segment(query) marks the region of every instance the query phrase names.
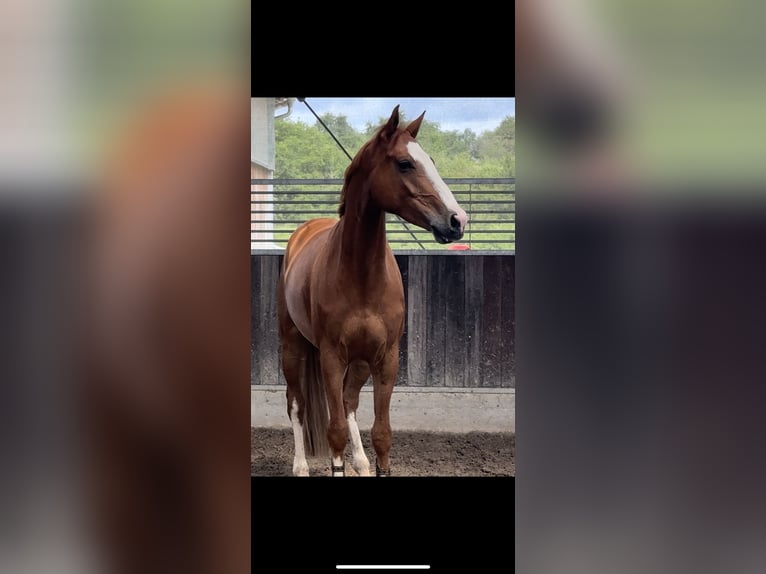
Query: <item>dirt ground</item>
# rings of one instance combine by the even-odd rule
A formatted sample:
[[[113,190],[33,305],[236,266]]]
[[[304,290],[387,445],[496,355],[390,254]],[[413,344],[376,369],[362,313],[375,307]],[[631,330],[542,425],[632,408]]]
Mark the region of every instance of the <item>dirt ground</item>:
[[[462,434],[400,431],[394,430],[393,444],[390,456],[392,476],[515,476],[515,435],[510,433],[492,433],[474,432]],[[251,428],[251,476],[292,476],[293,438],[291,429]],[[310,476],[330,476],[329,460],[309,459]],[[375,456],[369,431],[361,431],[362,439],[374,475]],[[350,462],[350,445],[346,451],[346,476],[355,475]]]

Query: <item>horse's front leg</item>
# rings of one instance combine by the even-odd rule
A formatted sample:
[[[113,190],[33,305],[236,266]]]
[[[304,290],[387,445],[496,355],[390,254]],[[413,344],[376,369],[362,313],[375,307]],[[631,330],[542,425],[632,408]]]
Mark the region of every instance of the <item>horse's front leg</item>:
[[[349,364],[344,381],[344,399],[346,418],[348,423],[353,452],[352,465],[358,476],[370,476],[370,464],[363,447],[356,415],[359,403],[360,390],[370,376],[370,368],[367,362],[356,361]]]
[[[345,476],[344,469],[344,453],[348,438],[348,424],[346,419],[343,398],[343,384],[345,365],[334,349],[330,348],[320,348],[322,375],[325,388],[329,412],[328,439],[331,452],[331,470],[332,476]]]
[[[374,398],[374,411],[375,417],[372,429],[372,438],[373,446],[376,452],[376,476],[390,476],[390,466],[389,453],[392,443],[392,433],[389,415],[391,397],[397,376],[399,364],[399,349],[397,343],[386,354],[381,362],[373,372]]]

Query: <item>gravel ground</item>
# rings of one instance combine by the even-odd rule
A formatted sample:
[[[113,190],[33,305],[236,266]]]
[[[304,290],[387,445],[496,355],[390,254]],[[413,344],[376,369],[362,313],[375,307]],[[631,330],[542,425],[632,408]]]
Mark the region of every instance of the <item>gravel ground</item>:
[[[391,463],[392,476],[515,476],[515,435],[510,433],[493,433],[473,432],[461,434],[401,431],[394,430]],[[251,476],[292,476],[293,438],[291,429],[251,428]],[[329,460],[309,459],[310,475],[330,476]],[[371,444],[370,431],[361,431],[361,437],[374,475],[375,454]],[[346,451],[346,475],[356,475],[351,467],[350,446]]]

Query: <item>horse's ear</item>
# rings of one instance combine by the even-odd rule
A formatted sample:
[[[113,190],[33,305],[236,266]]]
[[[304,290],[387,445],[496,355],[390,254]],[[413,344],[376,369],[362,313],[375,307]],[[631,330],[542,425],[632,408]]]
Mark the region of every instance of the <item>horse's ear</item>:
[[[383,134],[387,137],[391,137],[395,132],[398,126],[399,122],[399,104],[393,110],[391,115],[389,119],[385,125],[383,130]]]
[[[413,138],[416,138],[425,114],[425,110],[419,117],[414,120],[407,126],[406,130],[411,134]]]

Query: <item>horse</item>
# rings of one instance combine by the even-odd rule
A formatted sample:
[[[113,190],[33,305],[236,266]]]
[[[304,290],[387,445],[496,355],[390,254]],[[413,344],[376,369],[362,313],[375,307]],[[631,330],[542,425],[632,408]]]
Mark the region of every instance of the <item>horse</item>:
[[[399,366],[399,344],[404,328],[405,305],[402,277],[386,237],[386,213],[392,213],[417,226],[432,232],[436,242],[446,244],[462,238],[468,218],[439,174],[434,163],[416,140],[425,112],[405,127],[399,127],[399,105],[395,106],[389,118],[360,149],[345,171],[337,218],[315,218],[300,225],[289,238],[282,263],[277,292],[278,320],[282,367],[287,385],[287,413],[293,429],[294,445],[293,476],[309,476],[307,456],[331,456],[331,476],[345,476],[344,452],[350,433],[352,445],[352,467],[359,476],[370,476],[370,464],[363,448],[356,417],[360,390],[372,374],[374,403],[372,441],[376,456],[376,476],[390,476],[389,452],[393,441],[388,409]]]

